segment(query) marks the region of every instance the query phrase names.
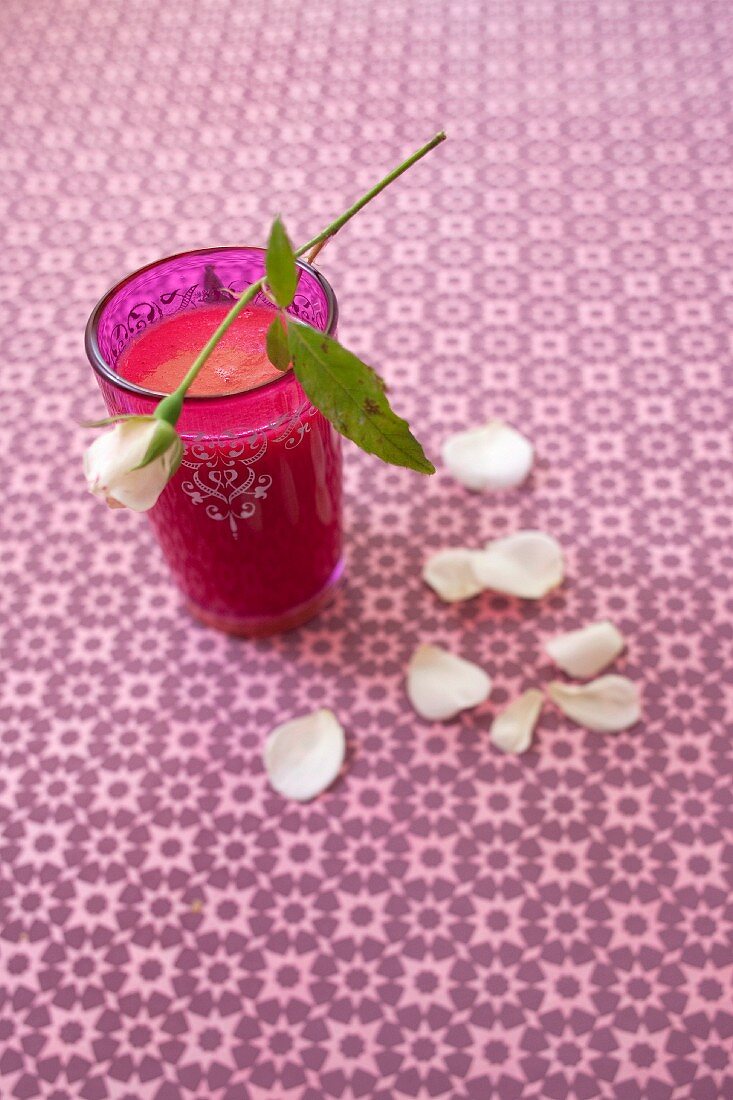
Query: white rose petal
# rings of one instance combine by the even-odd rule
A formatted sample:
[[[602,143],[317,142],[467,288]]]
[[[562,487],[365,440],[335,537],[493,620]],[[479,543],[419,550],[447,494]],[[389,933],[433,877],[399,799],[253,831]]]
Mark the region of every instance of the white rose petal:
[[[561,548],[555,539],[539,531],[525,530],[493,541],[474,559],[472,566],[477,578],[485,588],[521,598],[538,599],[562,583],[564,575],[564,562]]]
[[[445,602],[454,602],[471,598],[483,590],[483,586],[477,578],[473,568],[473,562],[479,551],[463,548],[451,548],[437,552],[429,557],[423,568],[423,579]]]
[[[492,724],[490,732],[490,739],[496,746],[506,753],[519,754],[525,752],[531,745],[533,732],[541,710],[543,699],[542,692],[536,689],[529,689],[507,706],[502,712],[498,713]]]
[[[264,764],[270,782],[274,789],[287,798],[303,802],[312,799],[332,784],[341,769],[345,754],[345,737],[343,729],[331,709],[319,709],[312,713],[283,723],[270,733],[264,748]]]
[[[445,440],[442,447],[442,456],[447,468],[454,478],[470,489],[477,491],[498,490],[517,486],[527,478],[532,466],[534,453],[532,444],[517,430],[499,420],[494,420],[482,426],[457,433]]]
[[[625,640],[616,627],[608,620],[603,620],[558,636],[547,641],[544,648],[549,657],[564,671],[569,675],[581,679],[589,678],[595,676],[615,660],[625,647]]]
[[[89,446],[84,455],[84,469],[89,490],[104,499],[110,507],[126,507],[136,511],[144,511],[153,507],[168,481],[180,463],[183,451],[182,441],[171,426],[151,417],[137,417],[119,422],[102,434]],[[140,466],[149,451],[155,436],[162,433],[171,438],[170,446],[145,466]]]
[[[627,729],[639,721],[641,714],[639,689],[630,679],[610,673],[586,684],[576,685],[555,681],[548,685],[548,694],[555,704],[572,720],[588,729],[600,732],[617,732]]]
[[[407,679],[408,696],[415,710],[425,719],[434,721],[449,720],[463,710],[477,706],[488,698],[491,688],[491,681],[488,675],[478,666],[434,645],[421,645],[414,653],[408,668]]]

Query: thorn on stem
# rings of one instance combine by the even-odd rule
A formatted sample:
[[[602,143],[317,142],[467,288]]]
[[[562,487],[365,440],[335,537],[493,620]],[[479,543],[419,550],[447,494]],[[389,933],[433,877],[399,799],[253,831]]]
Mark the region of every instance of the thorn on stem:
[[[306,258],[308,263],[313,264],[315,259],[331,238],[331,236],[325,238],[317,244],[315,245]]]

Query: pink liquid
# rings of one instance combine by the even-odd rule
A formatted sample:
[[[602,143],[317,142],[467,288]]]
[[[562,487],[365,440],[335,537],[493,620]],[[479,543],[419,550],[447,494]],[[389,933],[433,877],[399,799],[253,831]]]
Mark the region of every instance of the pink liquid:
[[[282,374],[270,365],[265,352],[265,331],[274,314],[268,308],[252,306],[236,320],[199,375],[191,392],[210,399],[187,402],[179,428],[186,444],[184,462],[149,515],[169,564],[193,611],[203,620],[234,632],[263,634],[286,629],[312,616],[341,572],[341,478],[340,439],[324,417],[309,404],[292,373]],[[116,367],[119,375],[148,389],[170,393],[229,309],[225,306],[207,306],[171,316],[148,328],[124,350]]]
[[[226,316],[230,307],[222,305],[213,305],[173,315],[149,329],[122,353],[117,369],[122,376],[146,388],[161,392],[172,392],[184,376],[198,352]],[[265,348],[266,331],[274,315],[272,310],[258,306],[249,306],[239,315],[219,342],[189,390],[192,395],[222,395],[252,389],[277,377],[281,374],[268,360]]]

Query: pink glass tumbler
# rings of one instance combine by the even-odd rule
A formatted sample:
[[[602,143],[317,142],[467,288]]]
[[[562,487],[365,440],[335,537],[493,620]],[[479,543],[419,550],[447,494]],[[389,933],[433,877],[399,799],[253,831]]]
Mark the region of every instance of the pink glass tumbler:
[[[292,371],[254,389],[223,396],[188,396],[178,426],[185,445],[184,462],[148,515],[161,548],[192,613],[207,625],[245,636],[262,636],[287,630],[306,622],[328,601],[342,573],[342,478],[340,437],[321,413],[310,404]],[[114,370],[122,351],[148,327],[177,312],[230,301],[264,274],[264,250],[257,248],[233,247],[199,250],[162,259],[130,275],[108,292],[95,308],[86,328],[86,349],[110,413],[152,413],[161,395],[123,379]],[[297,294],[289,312],[316,329],[334,334],[338,308],[333,291],[321,274],[301,260]],[[262,294],[253,303],[269,304]]]

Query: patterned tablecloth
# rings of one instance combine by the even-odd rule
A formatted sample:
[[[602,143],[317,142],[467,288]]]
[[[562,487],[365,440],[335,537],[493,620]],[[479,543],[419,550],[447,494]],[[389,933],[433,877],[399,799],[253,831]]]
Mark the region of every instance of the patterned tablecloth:
[[[357,1098],[730,1100],[733,1095],[733,971],[731,690],[733,199],[733,8],[728,0],[334,0],[180,1],[2,0],[1,119],[3,482],[0,728],[0,1096],[52,1100],[309,1100]],[[387,374],[394,397],[434,455],[447,432],[498,415],[525,429],[540,458],[528,486],[500,497],[474,497],[442,473],[425,480],[347,449],[349,579],[336,605],[305,629],[269,642],[247,643],[201,629],[184,614],[143,517],[107,511],[85,494],[79,462],[85,436],[74,423],[102,407],[82,350],[82,328],[96,297],[121,274],[159,255],[216,242],[262,242],[273,213],[283,211],[295,239],[309,237],[392,165],[444,124],[450,140],[364,212],[321,257],[341,299],[341,338]],[[553,676],[540,644],[548,634],[609,615],[630,638],[619,668],[644,684],[645,723],[619,737],[585,733],[548,708],[527,757],[505,758],[487,740],[493,710],[519,690]],[[537,606],[489,596],[453,607],[441,605],[418,576],[426,551],[506,533],[522,525],[548,529],[568,548],[569,583]],[[327,795],[306,807],[284,803],[265,783],[262,738],[276,722],[321,705],[333,706],[349,732],[349,771]],[[404,666],[418,640],[441,642],[493,671],[491,703],[444,726],[420,722],[404,699]]]

